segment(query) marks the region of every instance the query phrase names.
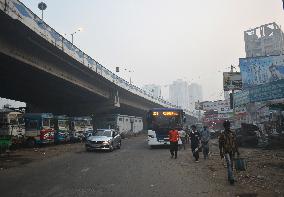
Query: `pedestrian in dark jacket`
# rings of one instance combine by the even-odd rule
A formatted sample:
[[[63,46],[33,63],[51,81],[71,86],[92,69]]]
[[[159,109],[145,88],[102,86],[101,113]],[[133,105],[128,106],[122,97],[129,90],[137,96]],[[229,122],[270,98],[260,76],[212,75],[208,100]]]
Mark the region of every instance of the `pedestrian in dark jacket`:
[[[189,135],[191,143],[191,147],[193,155],[195,159],[195,162],[198,162],[199,160],[199,153],[200,137],[200,133],[196,130],[196,126],[194,125],[192,125],[191,128],[192,130]]]
[[[220,135],[219,138],[219,146],[221,159],[222,158],[226,157],[225,158],[227,164],[228,180],[231,183],[229,184],[234,184],[235,180],[233,174],[233,159],[236,152],[239,156],[239,154],[236,137],[235,133],[231,131],[230,126],[230,122],[227,120],[223,122],[224,130]]]

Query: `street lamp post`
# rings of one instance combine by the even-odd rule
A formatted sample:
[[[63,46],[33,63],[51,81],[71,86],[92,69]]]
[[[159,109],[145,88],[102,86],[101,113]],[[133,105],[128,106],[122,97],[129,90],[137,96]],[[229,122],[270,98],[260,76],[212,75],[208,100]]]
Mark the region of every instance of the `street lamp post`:
[[[43,2],[41,2],[38,4],[38,8],[41,10],[42,14],[42,18],[41,18],[43,22],[43,12],[47,7],[47,5]]]
[[[130,84],[132,84],[131,78],[131,74],[129,76],[130,80],[129,78]],[[129,73],[131,73],[135,72],[132,70],[128,70]],[[126,68],[125,70],[127,70]]]
[[[76,34],[78,32],[82,31],[82,28],[78,28],[76,31],[70,34],[71,36],[71,42],[73,45],[74,38],[74,34]]]

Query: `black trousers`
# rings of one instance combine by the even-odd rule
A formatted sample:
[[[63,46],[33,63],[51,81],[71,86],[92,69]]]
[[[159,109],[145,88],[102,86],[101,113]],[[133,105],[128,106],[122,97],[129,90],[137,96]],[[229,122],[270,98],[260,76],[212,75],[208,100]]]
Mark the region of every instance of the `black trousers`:
[[[178,142],[170,142],[170,152],[173,157],[173,155],[177,156],[178,146]]]
[[[199,148],[198,144],[195,144],[191,145],[191,147],[193,155],[194,156],[196,161],[200,160],[199,159],[199,153],[198,146]]]

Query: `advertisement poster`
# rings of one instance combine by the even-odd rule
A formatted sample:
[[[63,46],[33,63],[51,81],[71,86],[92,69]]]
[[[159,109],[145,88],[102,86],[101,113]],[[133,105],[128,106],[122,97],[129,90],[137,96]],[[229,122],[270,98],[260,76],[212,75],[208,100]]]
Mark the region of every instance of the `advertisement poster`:
[[[241,74],[238,72],[224,72],[223,75],[223,85],[224,91],[235,90],[241,90],[242,88],[242,83]]]
[[[281,80],[267,84],[264,84],[260,86],[258,86],[250,90],[249,94],[250,100],[251,102],[255,102],[272,100],[284,98],[284,79],[282,80]]]
[[[239,61],[240,68],[242,77],[243,89],[244,89],[271,82],[277,81],[283,79],[284,79],[284,55],[281,55],[277,56],[258,57],[252,58],[240,58]]]
[[[242,90],[244,91],[240,91],[236,93],[235,92],[233,96],[234,108],[242,107],[249,103],[250,101],[249,95],[249,91],[247,90]]]
[[[259,85],[249,90],[245,90],[235,93],[234,94],[234,107],[241,107],[246,105],[249,103],[265,101],[270,101],[284,98],[284,79],[265,84]]]

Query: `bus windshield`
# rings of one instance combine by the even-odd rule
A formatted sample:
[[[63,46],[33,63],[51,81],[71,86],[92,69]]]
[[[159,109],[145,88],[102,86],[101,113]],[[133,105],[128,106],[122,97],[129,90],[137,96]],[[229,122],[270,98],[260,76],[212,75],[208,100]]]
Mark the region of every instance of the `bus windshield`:
[[[148,120],[148,127],[155,129],[163,128],[178,127],[176,126],[180,127],[182,124],[182,113],[180,112],[168,112],[162,111],[164,112],[152,112],[152,114],[150,114],[150,120]]]

